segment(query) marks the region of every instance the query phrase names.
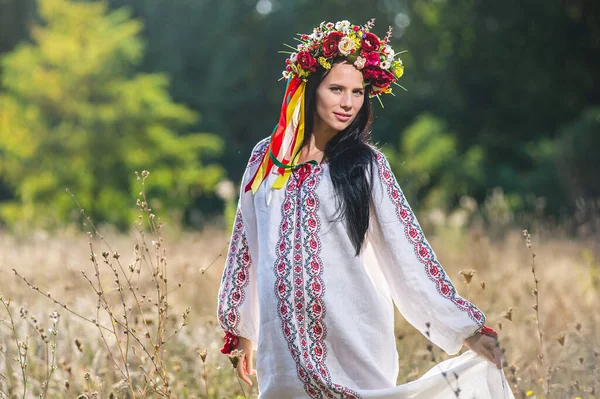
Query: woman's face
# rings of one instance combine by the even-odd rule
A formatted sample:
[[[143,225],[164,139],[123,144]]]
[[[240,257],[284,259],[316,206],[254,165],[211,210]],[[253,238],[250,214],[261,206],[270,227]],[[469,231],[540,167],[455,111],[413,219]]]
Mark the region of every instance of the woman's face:
[[[321,82],[316,91],[316,102],[315,131],[323,132],[328,131],[335,134],[349,126],[356,117],[364,102],[364,96],[363,77],[362,73],[351,64],[343,62],[334,64],[329,72]]]

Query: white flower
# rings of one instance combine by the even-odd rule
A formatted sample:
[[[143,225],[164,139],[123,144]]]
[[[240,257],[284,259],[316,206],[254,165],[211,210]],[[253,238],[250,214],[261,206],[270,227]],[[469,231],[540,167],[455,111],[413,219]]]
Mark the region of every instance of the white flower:
[[[351,53],[351,51],[355,49],[355,42],[347,36],[344,36],[339,43],[338,48],[341,54],[343,55],[347,55]]]
[[[385,51],[388,55],[387,56],[387,60],[389,63],[393,62],[395,55],[395,51],[388,45],[387,44],[384,48],[384,53]]]
[[[50,316],[51,321],[55,324],[59,322],[60,316],[58,312],[55,311],[51,313]]]
[[[292,53],[289,58],[289,59],[291,63],[296,62],[297,58],[297,53]]]
[[[350,22],[346,20],[344,20],[337,22],[335,25],[335,29],[343,32],[344,33],[348,33],[350,29],[351,25],[351,23]]]
[[[305,45],[302,44],[298,44],[297,46],[297,50],[300,51],[304,50],[303,49],[303,46]]]
[[[312,34],[311,37],[314,41],[319,41],[323,38],[323,34],[320,30],[316,29],[315,29]]]
[[[391,65],[390,62],[386,61],[382,61],[379,66],[380,66],[380,68],[385,70],[389,69],[390,65]]]
[[[329,22],[324,26],[328,29],[333,29],[335,26],[335,24],[330,22]]]
[[[283,78],[287,79],[285,80],[289,79],[289,78],[291,74],[291,72],[287,71],[284,70],[282,73]]]

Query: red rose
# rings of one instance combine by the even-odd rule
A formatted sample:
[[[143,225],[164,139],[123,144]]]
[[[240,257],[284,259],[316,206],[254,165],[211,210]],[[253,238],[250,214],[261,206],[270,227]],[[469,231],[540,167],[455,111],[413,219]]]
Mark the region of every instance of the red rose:
[[[323,54],[325,58],[330,58],[335,57],[338,53],[339,49],[338,48],[339,43],[344,35],[340,32],[331,32],[323,41]]]
[[[376,51],[379,50],[380,42],[376,35],[372,33],[364,33],[362,39],[362,49],[366,52]]]
[[[362,69],[363,76],[366,81],[370,81],[376,79],[379,75],[380,68],[369,66],[371,67],[366,67]]]
[[[381,70],[381,72],[377,79],[373,82],[374,85],[381,88],[385,88],[389,86],[394,80],[395,79],[394,74],[390,72],[385,70]]]
[[[317,63],[313,56],[308,52],[306,51],[302,51],[297,54],[297,61],[301,68],[307,71],[313,72],[316,71],[316,67]]]
[[[378,66],[380,63],[380,56],[379,52],[372,52],[364,54],[364,56],[366,60],[365,66]]]
[[[394,79],[394,75],[390,72],[377,67],[369,66],[363,69],[363,76],[366,81],[376,87],[380,88],[385,88],[391,84]]]

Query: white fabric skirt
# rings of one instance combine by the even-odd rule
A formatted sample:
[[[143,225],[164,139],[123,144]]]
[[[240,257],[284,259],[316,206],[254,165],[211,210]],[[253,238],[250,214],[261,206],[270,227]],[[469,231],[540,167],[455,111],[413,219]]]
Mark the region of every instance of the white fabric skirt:
[[[379,390],[362,390],[357,392],[364,398],[391,399],[450,399],[454,398],[467,399],[515,399],[502,370],[498,370],[493,364],[471,351],[468,351],[458,357],[452,358],[438,364],[432,368],[419,379],[396,387]]]

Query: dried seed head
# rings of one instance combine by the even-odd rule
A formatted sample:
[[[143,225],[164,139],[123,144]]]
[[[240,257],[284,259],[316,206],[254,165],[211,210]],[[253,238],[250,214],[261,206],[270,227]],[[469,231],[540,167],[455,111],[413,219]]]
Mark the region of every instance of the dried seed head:
[[[458,273],[464,277],[467,284],[470,284],[471,281],[473,276],[476,272],[476,271],[472,269],[467,269],[469,270],[462,270]]]
[[[512,314],[514,309],[511,306],[508,311],[504,312],[502,316],[506,319],[510,321],[512,321]]]
[[[228,353],[228,357],[234,369],[237,369],[238,366],[240,361],[243,357],[243,351],[238,349],[234,349],[229,355]]]
[[[203,349],[202,351],[198,350],[198,352],[203,363],[204,362],[206,361],[207,353],[207,349]]]

